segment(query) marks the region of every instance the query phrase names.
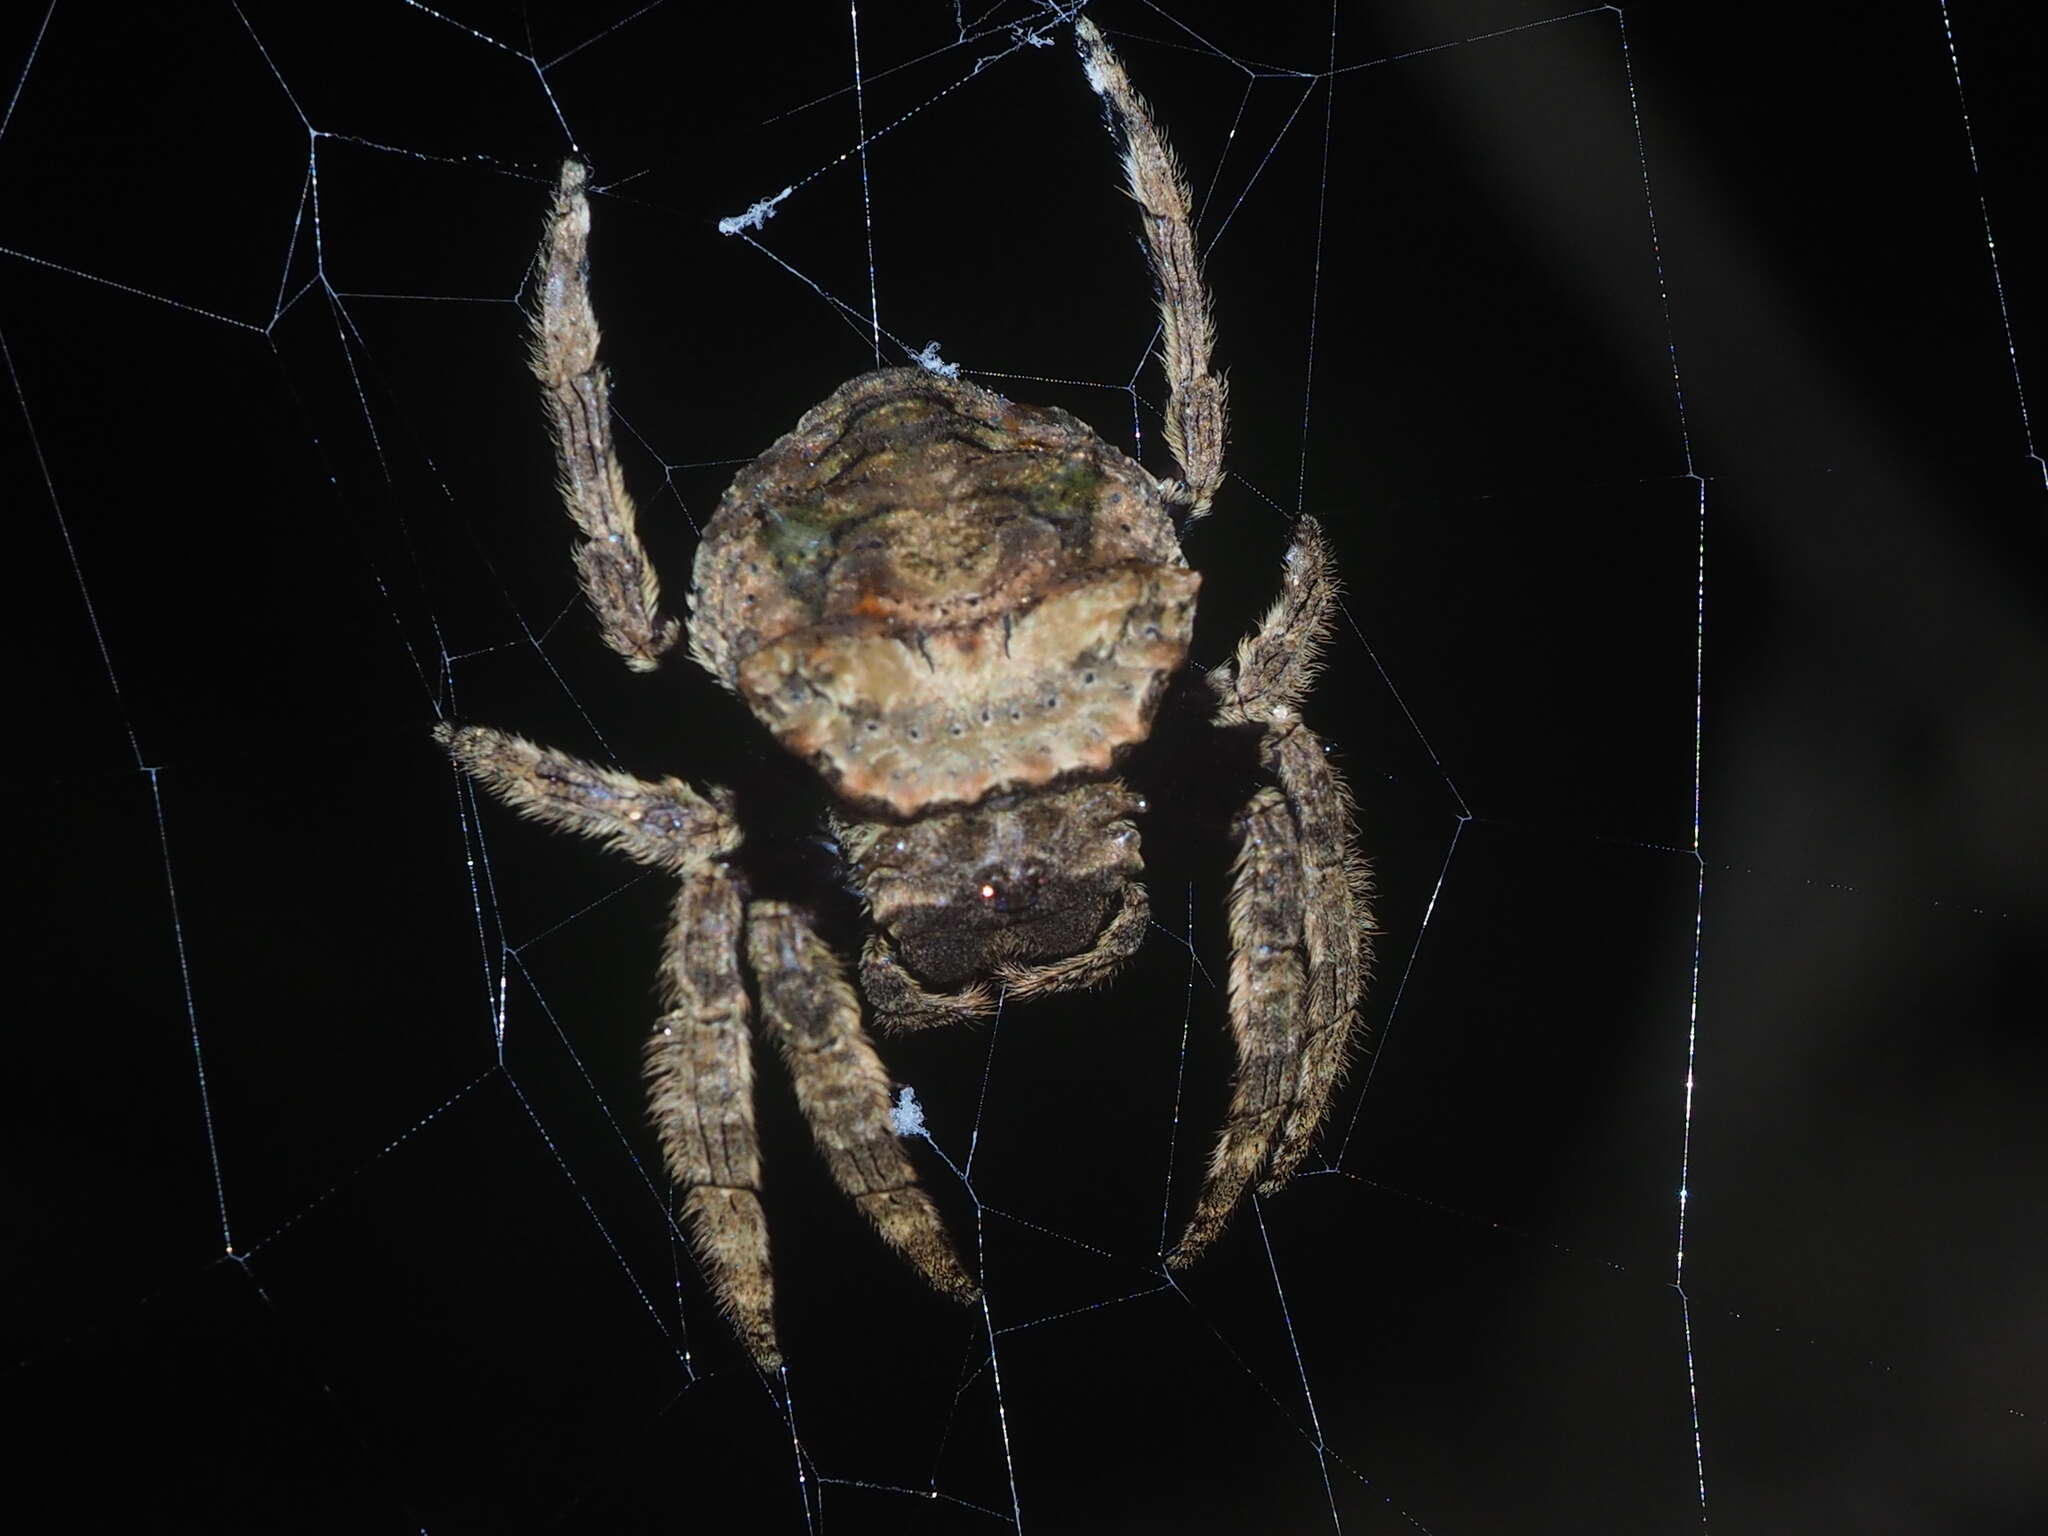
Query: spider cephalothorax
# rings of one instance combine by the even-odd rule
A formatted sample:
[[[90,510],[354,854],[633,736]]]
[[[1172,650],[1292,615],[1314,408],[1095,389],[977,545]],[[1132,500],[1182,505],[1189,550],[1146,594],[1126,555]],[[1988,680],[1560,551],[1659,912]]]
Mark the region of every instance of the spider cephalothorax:
[[[1015,404],[973,384],[911,367],[864,374],[842,386],[737,477],[703,534],[690,595],[690,653],[829,787],[838,855],[873,924],[858,963],[859,990],[883,1030],[943,1024],[989,1011],[999,986],[1012,997],[1101,984],[1144,938],[1148,911],[1136,817],[1146,803],[1114,775],[1186,662],[1199,577],[1186,566],[1170,511],[1201,517],[1221,480],[1225,393],[1210,369],[1210,321],[1180,172],[1114,54],[1084,17],[1075,30],[1090,83],[1107,101],[1157,280],[1169,394],[1165,437],[1183,478],[1162,482],[1064,411]],[[945,1292],[976,1293],[892,1128],[889,1079],[863,1029],[861,1001],[805,908],[751,891],[735,857],[744,840],[730,792],[630,777],[481,726],[439,728],[457,763],[520,812],[596,838],[680,878],[663,969],[665,1008],[647,1050],[654,1111],[694,1240],[720,1298],[763,1367],[779,1363],[752,1096],[751,1028],[755,997],[834,1177],[888,1239]],[[1283,594],[1231,663],[1208,673],[1215,725],[1255,730],[1266,780],[1237,813],[1229,1009],[1240,1063],[1229,1116],[1189,1226],[1167,1263],[1191,1263],[1254,1181],[1272,1189],[1292,1174],[1319,1127],[1344,1056],[1368,959],[1365,869],[1354,852],[1349,799],[1299,712],[1335,602],[1336,584],[1319,527],[1303,518],[1285,564]],[[540,256],[535,363],[553,418],[566,505],[584,534],[577,565],[606,640],[635,668],[649,669],[675,641],[611,447],[607,390],[584,265],[589,216],[583,165],[565,165]]]

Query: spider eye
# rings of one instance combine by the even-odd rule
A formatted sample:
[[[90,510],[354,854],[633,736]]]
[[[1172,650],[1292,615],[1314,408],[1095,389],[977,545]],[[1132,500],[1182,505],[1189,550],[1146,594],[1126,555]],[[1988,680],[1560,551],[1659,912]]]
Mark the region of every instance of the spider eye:
[[[1008,912],[1024,910],[1033,906],[1046,879],[1046,870],[1040,862],[1034,860],[1015,868],[993,868],[985,872],[975,886],[975,894],[985,911]]]

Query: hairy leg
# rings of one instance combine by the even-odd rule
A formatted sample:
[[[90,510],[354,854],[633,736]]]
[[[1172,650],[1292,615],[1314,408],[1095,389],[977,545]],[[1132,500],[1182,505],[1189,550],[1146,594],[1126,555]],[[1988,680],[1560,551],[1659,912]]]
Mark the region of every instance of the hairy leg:
[[[875,1024],[888,1034],[958,1024],[984,1018],[996,1012],[996,998],[985,984],[978,983],[951,994],[932,992],[922,985],[901,963],[889,941],[880,934],[871,934],[865,943],[860,962],[860,989],[875,1011]]]
[[[1227,391],[1223,380],[1211,371],[1214,331],[1210,300],[1194,238],[1187,179],[1142,97],[1133,89],[1121,61],[1086,15],[1075,20],[1075,38],[1090,86],[1107,102],[1122,151],[1122,162],[1131,194],[1140,207],[1147,253],[1158,285],[1163,357],[1169,390],[1163,433],[1182,475],[1182,484],[1168,487],[1170,496],[1186,505],[1188,521],[1205,515],[1221,482],[1227,425]]]
[[[590,213],[586,192],[587,167],[574,159],[564,163],[536,266],[532,367],[541,383],[555,441],[563,503],[586,540],[575,551],[583,588],[607,644],[635,670],[651,670],[679,636],[678,621],[661,617],[658,577],[636,533],[636,512],[612,444],[607,372],[598,364],[600,332],[588,290],[587,257]]]
[[[465,772],[520,815],[601,841],[640,863],[681,873],[730,854],[741,842],[729,791],[701,794],[675,777],[649,782],[560,753],[513,734],[478,725],[455,725],[443,722],[433,734]]]
[[[1301,905],[1300,850],[1294,822],[1278,789],[1259,790],[1238,817],[1239,850],[1229,905],[1232,957],[1229,981],[1230,1016],[1238,1063],[1229,1111],[1191,1220],[1167,1262],[1177,1268],[1191,1263],[1220,1233],[1250,1184],[1265,1170],[1288,1106],[1299,1099],[1300,1060],[1293,1048],[1295,1031],[1309,1001],[1298,937]]]
[[[644,1050],[653,1117],[671,1176],[681,1188],[684,1221],[714,1293],[758,1364],[770,1372],[781,1364],[772,1317],[773,1290],[754,1116],[749,1002],[740,969],[743,917],[740,890],[721,862],[740,842],[727,794],[706,798],[674,778],[650,784],[482,726],[442,726],[435,733],[459,766],[522,815],[608,843],[635,860],[680,875],[661,970],[662,1012]]]
[[[747,953],[759,993],[763,1018],[791,1074],[797,1097],[834,1180],[891,1246],[907,1257],[939,1291],[966,1302],[978,1295],[891,1122],[890,1078],[860,1026],[860,1006],[836,956],[795,911],[783,903],[762,901],[748,906]]]
[[[760,1201],[761,1167],[755,1119],[749,1004],[740,971],[742,901],[735,883],[720,870],[709,866],[687,877],[676,895],[661,975],[666,1007],[646,1045],[645,1060],[652,1117],[660,1133],[669,1175],[682,1189],[684,1221],[715,1295],[760,1368],[771,1373],[782,1364],[773,1321],[773,1285],[766,1218]]]
[[[1144,886],[1134,881],[1126,886],[1121,906],[1092,947],[1076,955],[1038,964],[1005,964],[997,974],[1011,995],[1029,997],[1104,985],[1141,945],[1149,925],[1149,897]]]
[[[1300,722],[1299,705],[1313,679],[1337,604],[1334,568],[1318,524],[1305,517],[1287,557],[1284,590],[1233,663],[1210,674],[1219,697],[1218,723],[1262,725],[1261,763],[1275,784],[1255,793],[1238,819],[1239,853],[1231,897],[1231,1020],[1239,1061],[1230,1112],[1189,1227],[1167,1262],[1186,1266],[1214,1239],[1251,1183],[1271,1194],[1295,1172],[1320,1128],[1345,1060],[1371,958],[1370,878],[1356,845],[1352,800],[1315,734]]]
[[[1305,516],[1298,521],[1293,542],[1283,559],[1282,591],[1267,610],[1258,628],[1238,644],[1233,663],[1210,671],[1208,679],[1219,698],[1218,723],[1272,726],[1297,718],[1299,706],[1314,683],[1334,620],[1340,588],[1326,538],[1317,519]]]
[[[1270,1194],[1287,1182],[1306,1155],[1328,1111],[1329,1100],[1344,1069],[1362,992],[1371,968],[1372,923],[1370,869],[1357,851],[1352,800],[1347,787],[1330,765],[1321,740],[1306,727],[1296,724],[1269,734],[1262,756],[1281,788],[1299,832],[1302,903],[1299,932],[1308,984],[1307,1008],[1299,1018],[1292,1046],[1302,1062],[1297,1097],[1289,1106],[1260,1192]]]
[[[1314,681],[1336,616],[1340,587],[1327,541],[1316,519],[1303,516],[1284,561],[1283,588],[1256,631],[1240,644],[1233,665],[1210,674],[1220,698],[1219,721],[1263,725],[1262,764],[1281,790],[1298,831],[1302,877],[1301,935],[1309,992],[1300,1045],[1303,1061],[1301,1096],[1283,1122],[1264,1189],[1276,1188],[1294,1172],[1319,1127],[1344,1060],[1360,994],[1370,971],[1372,926],[1370,869],[1357,850],[1354,805],[1347,785],[1331,766],[1320,739],[1300,721],[1300,705]]]

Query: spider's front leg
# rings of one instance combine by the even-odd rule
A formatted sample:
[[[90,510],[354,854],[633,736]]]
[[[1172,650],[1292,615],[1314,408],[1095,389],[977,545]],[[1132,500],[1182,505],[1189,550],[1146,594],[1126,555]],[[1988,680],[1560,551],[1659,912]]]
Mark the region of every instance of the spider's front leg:
[[[1261,761],[1274,784],[1255,793],[1238,816],[1239,849],[1229,907],[1232,948],[1230,1015],[1239,1064],[1228,1115],[1192,1219],[1167,1263],[1177,1268],[1191,1263],[1216,1237],[1251,1183],[1270,1194],[1291,1178],[1320,1127],[1342,1068],[1370,958],[1370,875],[1356,848],[1350,795],[1299,712],[1333,620],[1338,589],[1326,542],[1316,521],[1304,517],[1287,557],[1284,591],[1231,664],[1210,674],[1219,697],[1218,724],[1262,727]]]
[[[563,166],[536,265],[532,368],[541,383],[556,448],[560,488],[566,509],[585,538],[574,556],[583,587],[607,644],[635,670],[650,671],[678,637],[678,622],[660,616],[659,579],[637,535],[635,507],[616,457],[611,436],[608,375],[598,362],[600,331],[588,290],[588,239],[591,219],[586,192],[587,167],[572,159]]]
[[[1089,84],[1108,104],[1130,193],[1141,209],[1146,252],[1157,283],[1162,357],[1169,388],[1163,433],[1183,479],[1164,486],[1170,498],[1185,507],[1188,523],[1206,514],[1222,480],[1227,421],[1226,382],[1210,370],[1215,337],[1211,305],[1193,232],[1190,192],[1184,172],[1147,106],[1130,82],[1122,62],[1088,16],[1075,19],[1075,39]]]
[[[773,1288],[755,1123],[749,1001],[740,969],[744,919],[741,891],[724,864],[741,842],[729,794],[701,795],[677,779],[646,782],[486,727],[441,725],[435,733],[460,768],[520,814],[606,843],[640,863],[665,870],[679,877],[661,975],[665,1007],[645,1050],[652,1108],[671,1176],[683,1190],[683,1218],[715,1294],[757,1362],[770,1371],[781,1363],[772,1317]]]

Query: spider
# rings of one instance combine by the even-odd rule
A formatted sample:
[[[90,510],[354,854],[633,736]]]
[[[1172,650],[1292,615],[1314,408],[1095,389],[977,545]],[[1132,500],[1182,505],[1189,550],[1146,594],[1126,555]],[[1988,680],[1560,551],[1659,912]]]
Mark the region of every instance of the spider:
[[[863,901],[869,926],[853,983],[810,910],[751,888],[733,791],[630,776],[484,726],[443,723],[435,734],[461,769],[520,814],[603,842],[678,879],[660,977],[665,1007],[645,1048],[653,1111],[692,1243],[728,1318],[762,1370],[780,1366],[754,1104],[751,1017],[776,1044],[832,1177],[877,1230],[941,1292],[969,1301],[979,1294],[892,1126],[889,1076],[862,1026],[862,1000],[883,1032],[985,1017],[998,1001],[1101,985],[1139,947],[1150,921],[1135,817],[1148,808],[1116,775],[1186,665],[1199,578],[1185,563],[1171,513],[1205,515],[1224,474],[1225,386],[1210,370],[1212,323],[1181,170],[1117,56],[1085,16],[1074,27],[1088,82],[1104,100],[1155,277],[1169,397],[1164,435],[1180,478],[1162,481],[1063,410],[1015,404],[971,383],[918,368],[883,369],[849,380],[737,476],[702,534],[689,601],[689,653],[824,781],[841,875]],[[1321,527],[1302,517],[1284,561],[1282,594],[1229,662],[1194,683],[1210,725],[1255,739],[1262,783],[1234,813],[1229,1014],[1238,1062],[1229,1109],[1188,1226],[1164,1262],[1183,1268],[1210,1246],[1253,1181],[1269,1193],[1292,1176],[1318,1130],[1343,1063],[1369,961],[1368,883],[1346,789],[1299,712],[1336,607],[1337,581]],[[604,639],[634,670],[652,670],[683,628],[666,615],[615,453],[587,274],[587,169],[574,159],[563,166],[537,262],[534,365],[553,425],[564,504],[583,536],[575,562]]]

